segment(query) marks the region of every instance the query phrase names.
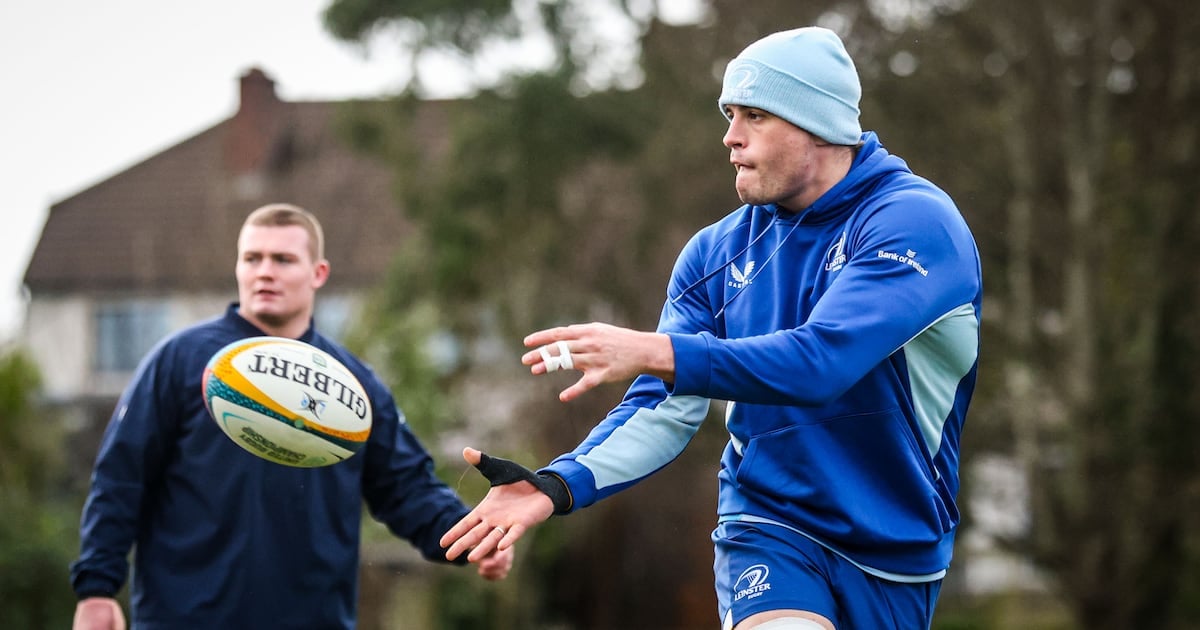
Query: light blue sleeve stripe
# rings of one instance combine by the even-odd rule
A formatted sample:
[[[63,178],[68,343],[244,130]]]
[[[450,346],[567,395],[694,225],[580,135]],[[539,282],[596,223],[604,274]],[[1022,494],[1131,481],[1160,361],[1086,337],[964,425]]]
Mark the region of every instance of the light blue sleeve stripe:
[[[966,304],[948,313],[911,340],[904,348],[917,422],[930,456],[936,455],[940,447],[945,422],[952,408],[959,383],[975,363],[979,351],[978,333],[979,323],[972,304]]]
[[[646,476],[670,462],[681,453],[695,434],[706,417],[710,403],[709,399],[696,396],[669,396],[653,408],[639,408],[629,419],[589,452],[576,458],[577,462],[592,472],[598,490],[636,480]]]

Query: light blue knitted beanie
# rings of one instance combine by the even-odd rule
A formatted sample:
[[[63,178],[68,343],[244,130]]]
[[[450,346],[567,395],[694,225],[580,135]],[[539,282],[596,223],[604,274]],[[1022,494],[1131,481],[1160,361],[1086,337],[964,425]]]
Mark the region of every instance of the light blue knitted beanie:
[[[805,27],[771,34],[751,44],[729,63],[724,74],[723,87],[718,103],[723,116],[727,105],[738,105],[765,110],[831,143],[843,145],[854,145],[860,141],[859,105],[861,87],[856,69],[840,38],[830,30],[819,27]]]

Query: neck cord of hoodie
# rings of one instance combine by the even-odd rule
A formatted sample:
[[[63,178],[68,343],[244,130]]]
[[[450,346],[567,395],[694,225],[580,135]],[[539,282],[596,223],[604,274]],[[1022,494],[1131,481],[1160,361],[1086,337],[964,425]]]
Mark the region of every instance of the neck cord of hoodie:
[[[670,304],[675,304],[684,297],[720,273],[733,264],[769,232],[773,229],[779,218],[777,214],[773,214],[772,218],[768,225],[743,248],[722,264],[685,288],[675,297],[670,299]],[[789,231],[774,249],[752,277],[747,275],[741,287],[733,295],[726,299],[714,316],[714,320],[719,319],[733,300],[743,293],[762,272],[768,264],[786,243],[801,221],[796,220]]]

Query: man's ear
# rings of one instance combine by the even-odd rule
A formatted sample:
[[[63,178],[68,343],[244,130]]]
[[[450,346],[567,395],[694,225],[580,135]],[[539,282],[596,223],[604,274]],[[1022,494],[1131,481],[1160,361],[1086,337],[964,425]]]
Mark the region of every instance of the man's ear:
[[[323,259],[318,261],[314,268],[313,281],[313,288],[317,289],[323,286],[328,280],[330,272],[330,264],[327,260]]]

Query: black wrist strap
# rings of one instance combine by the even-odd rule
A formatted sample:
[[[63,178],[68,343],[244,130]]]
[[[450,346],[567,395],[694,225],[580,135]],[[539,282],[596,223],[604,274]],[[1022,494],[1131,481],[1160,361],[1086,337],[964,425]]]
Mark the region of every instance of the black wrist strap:
[[[476,467],[489,481],[491,486],[507,485],[519,481],[528,481],[551,499],[556,514],[567,514],[573,506],[573,499],[564,480],[556,474],[544,472],[535,473],[515,462],[481,453],[481,461]]]

